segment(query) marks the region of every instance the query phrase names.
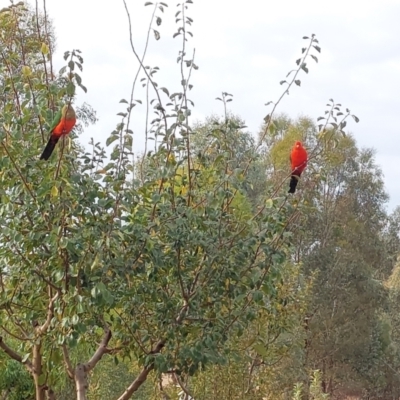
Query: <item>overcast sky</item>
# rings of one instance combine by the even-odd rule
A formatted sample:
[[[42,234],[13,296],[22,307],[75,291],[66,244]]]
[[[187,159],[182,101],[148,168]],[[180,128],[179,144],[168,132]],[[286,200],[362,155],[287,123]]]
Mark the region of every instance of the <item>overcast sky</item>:
[[[210,114],[222,112],[221,103],[214,100],[223,90],[235,95],[230,110],[244,118],[250,131],[255,134],[269,109],[264,104],[279,97],[283,88],[278,84],[293,67],[305,42],[301,37],[315,33],[322,49],[318,65],[309,60],[309,75],[301,73],[302,86],[294,88],[278,109],[294,118],[300,115],[307,115],[315,119],[323,113],[329,97],[349,108],[360,118],[360,123],[348,122],[348,131],[353,133],[360,147],[374,147],[377,152],[377,161],[383,170],[387,190],[390,195],[389,209],[400,205],[399,164],[400,135],[398,119],[400,112],[400,23],[400,0],[385,0],[364,2],[352,0],[338,0],[334,2],[286,0],[275,1],[255,0],[240,1],[224,0],[194,0],[187,13],[194,21],[192,28],[194,36],[189,42],[189,49],[196,49],[196,64],[200,67],[193,75],[190,97],[195,103],[194,119],[201,119]],[[88,94],[79,94],[78,103],[86,101],[97,111],[99,122],[84,133],[81,138],[83,145],[93,136],[103,143],[120,119],[115,115],[123,109],[120,98],[129,98],[132,82],[137,70],[137,65],[129,43],[128,21],[122,0],[67,0],[46,0],[47,10],[54,23],[57,39],[57,52],[54,59],[58,70],[63,64],[62,53],[75,48],[81,49],[84,60],[83,83],[88,87]],[[158,12],[164,21],[159,28],[161,39],[157,42],[152,35],[146,65],[160,67],[156,82],[174,92],[180,89],[176,59],[182,41],[171,38],[176,28],[174,20],[177,1],[163,0],[169,5],[164,14]],[[138,52],[142,52],[153,6],[144,7],[143,0],[126,0],[131,14],[133,27],[133,41]],[[141,136],[144,107],[137,107],[134,129],[138,151],[143,147]],[[140,89],[134,98],[144,98]],[[10,4],[5,0],[0,0],[1,7]]]

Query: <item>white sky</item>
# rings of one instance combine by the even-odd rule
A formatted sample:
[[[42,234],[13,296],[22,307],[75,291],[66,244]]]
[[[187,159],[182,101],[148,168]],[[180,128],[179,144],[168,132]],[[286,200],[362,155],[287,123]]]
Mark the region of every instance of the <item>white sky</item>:
[[[221,103],[214,100],[223,90],[235,95],[230,109],[246,121],[250,131],[255,134],[269,109],[264,104],[279,97],[283,88],[279,83],[294,66],[305,42],[302,37],[315,33],[322,49],[318,64],[309,59],[309,75],[301,73],[302,86],[294,88],[278,109],[294,118],[300,115],[307,115],[315,119],[323,114],[327,100],[331,98],[348,108],[361,119],[359,123],[348,121],[348,130],[353,133],[361,147],[374,147],[377,151],[377,161],[384,171],[386,188],[390,196],[390,209],[400,204],[399,163],[400,136],[398,118],[400,111],[400,23],[400,0],[359,1],[351,0],[337,0],[333,2],[310,0],[285,0],[275,1],[255,0],[240,1],[226,0],[193,0],[194,4],[189,7],[188,15],[194,19],[192,30],[194,36],[189,42],[189,49],[196,48],[196,63],[200,68],[193,73],[191,98],[195,103],[194,120],[222,111]],[[88,89],[88,93],[79,95],[79,102],[87,101],[98,112],[99,122],[84,133],[81,138],[83,145],[93,136],[103,143],[119,121],[118,112],[123,111],[123,104],[118,104],[121,98],[129,99],[132,81],[138,67],[130,48],[127,18],[122,0],[46,0],[47,10],[54,23],[57,39],[57,52],[54,59],[58,70],[63,64],[63,52],[75,48],[81,49],[84,60],[83,83]],[[152,34],[146,65],[161,67],[156,79],[160,86],[166,86],[171,93],[181,89],[176,60],[181,44],[180,38],[171,39],[176,27],[174,20],[177,1],[164,0],[169,6],[162,15],[163,23],[158,29],[162,39],[156,42]],[[142,51],[153,6],[144,7],[145,0],[126,0],[132,17],[134,44],[138,51]],[[143,112],[145,107],[137,107],[134,130],[137,137],[137,149],[142,150]],[[0,7],[7,6],[9,0],[0,0]],[[144,99],[140,89],[135,97]]]

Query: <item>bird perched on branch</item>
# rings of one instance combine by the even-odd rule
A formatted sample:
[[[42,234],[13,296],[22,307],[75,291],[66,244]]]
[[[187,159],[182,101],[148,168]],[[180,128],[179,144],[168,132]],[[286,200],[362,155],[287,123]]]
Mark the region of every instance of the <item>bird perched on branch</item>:
[[[290,183],[289,193],[295,193],[296,187],[301,174],[307,165],[308,155],[306,150],[300,141],[297,141],[291,151],[290,157],[292,173]]]
[[[41,159],[48,160],[52,153],[57,143],[62,135],[66,135],[70,133],[75,125],[76,121],[76,115],[72,105],[68,104],[63,106],[61,110],[59,110],[55,116],[51,126],[50,131],[51,135],[47,144],[40,158]]]

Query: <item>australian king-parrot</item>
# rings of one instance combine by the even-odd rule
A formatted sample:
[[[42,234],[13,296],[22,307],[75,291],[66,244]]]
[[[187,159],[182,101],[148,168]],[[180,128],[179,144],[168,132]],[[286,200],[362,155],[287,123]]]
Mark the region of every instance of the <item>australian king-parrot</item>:
[[[72,105],[68,104],[63,106],[61,110],[58,111],[54,118],[50,131],[51,135],[47,144],[40,158],[41,159],[48,160],[52,153],[57,143],[62,135],[66,135],[70,133],[75,125],[76,121],[76,115]]]
[[[308,155],[306,150],[300,141],[296,141],[294,146],[291,151],[290,157],[292,173],[291,174],[289,193],[295,193],[296,187],[301,174],[307,165]]]

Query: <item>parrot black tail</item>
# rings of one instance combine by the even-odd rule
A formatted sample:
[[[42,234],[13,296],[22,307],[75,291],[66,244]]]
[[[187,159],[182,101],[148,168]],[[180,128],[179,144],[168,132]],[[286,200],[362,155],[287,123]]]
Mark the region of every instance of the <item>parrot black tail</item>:
[[[59,139],[58,137],[50,137],[50,138],[40,158],[40,160],[45,159],[43,160],[48,160],[52,153]]]
[[[298,181],[300,177],[300,175],[298,175],[292,174],[290,182],[290,187],[288,193],[295,193],[296,188]]]

